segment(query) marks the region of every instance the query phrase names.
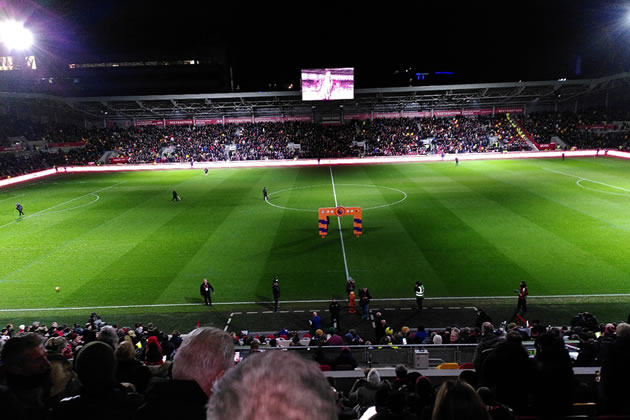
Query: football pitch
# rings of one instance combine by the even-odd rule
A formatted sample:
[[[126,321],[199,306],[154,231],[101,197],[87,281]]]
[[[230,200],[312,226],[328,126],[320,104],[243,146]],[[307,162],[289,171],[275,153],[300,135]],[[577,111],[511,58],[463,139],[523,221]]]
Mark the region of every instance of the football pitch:
[[[352,276],[359,287],[368,286],[374,298],[412,298],[415,280],[425,283],[427,297],[479,297],[512,296],[520,281],[527,281],[531,296],[630,294],[630,161],[610,158],[491,160],[434,163],[209,170],[207,177],[201,169],[55,176],[37,183],[0,190],[0,308],[7,310],[66,308],[119,307],[147,305],[142,312],[158,314],[201,303],[199,285],[206,276],[217,291],[213,298],[218,303],[270,301],[273,276],[280,277],[281,300],[325,300],[345,297],[346,275]],[[359,206],[363,208],[363,236],[353,237],[352,218],[331,218],[328,236],[323,239],[318,236],[318,207]],[[25,216],[18,218],[15,202],[23,204]],[[270,192],[268,204],[262,197],[263,186]],[[171,201],[173,188],[182,201]]]

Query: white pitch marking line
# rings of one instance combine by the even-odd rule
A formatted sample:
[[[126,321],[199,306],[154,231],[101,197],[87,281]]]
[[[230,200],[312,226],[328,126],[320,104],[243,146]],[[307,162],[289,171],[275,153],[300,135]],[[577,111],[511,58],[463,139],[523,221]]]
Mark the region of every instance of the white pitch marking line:
[[[475,307],[464,307],[464,309],[470,309],[476,311],[477,311],[477,308]]]
[[[26,195],[24,194],[21,194],[13,196],[0,200],[0,202],[1,202],[17,198]]]
[[[56,205],[40,211],[24,217],[20,219],[17,219],[4,225],[0,225],[0,229],[1,228],[8,226],[15,223],[19,220],[22,220],[36,216],[58,207],[75,201],[92,194],[96,195],[96,193],[101,192],[119,185],[127,181],[123,181],[116,184],[94,191],[64,202],[60,203]]]
[[[264,311],[261,313],[266,314],[272,313],[275,311]]]
[[[306,311],[302,310],[295,310],[294,312],[298,313],[302,313]]]
[[[548,171],[553,172],[578,179],[579,180],[584,180],[605,186],[616,189],[624,191],[630,193],[630,190],[620,187],[615,186],[605,183],[598,181],[592,180],[588,178],[583,177],[570,174],[555,170],[547,168],[541,168]]]
[[[339,233],[342,247],[343,257],[345,269],[346,279],[350,278],[348,267],[343,236],[341,225],[340,217],[337,217]],[[338,207],[338,203],[336,193],[334,179],[332,170],[332,166],[329,166],[330,173],[333,192],[335,203],[335,207]]]
[[[133,305],[101,306],[79,307],[62,307],[40,308],[24,308],[0,309],[0,313],[9,312],[24,312],[47,311],[77,310],[110,309],[149,308],[171,307],[200,306],[200,303],[177,303],[175,304],[155,304]],[[602,297],[630,297],[630,294],[591,294],[577,295],[549,295],[535,296],[529,295],[528,298],[532,300],[554,298],[579,298]],[[425,301],[430,300],[468,300],[491,299],[505,299],[516,300],[515,296],[466,296],[464,297],[425,297]],[[275,303],[272,301],[244,301],[242,302],[213,302],[213,305],[243,305],[266,304]],[[331,300],[326,299],[322,300],[304,300],[282,301],[284,303],[327,303]],[[415,300],[415,298],[376,298],[371,301],[411,300]],[[428,307],[425,309],[445,309],[442,307]],[[243,312],[233,312],[232,315],[241,315]],[[281,313],[289,313],[289,311],[278,311]],[[338,301],[348,301],[344,299]]]
[[[279,313],[289,313],[289,311],[279,311]]]
[[[232,320],[232,318],[229,318],[227,322],[227,324],[230,324]]]
[[[227,331],[228,327],[228,326],[227,324],[224,328],[224,331]]]
[[[247,315],[252,314],[256,314],[259,312],[255,311],[251,311],[253,312],[246,312],[246,314],[249,314]]]
[[[461,308],[459,307],[448,307],[449,310],[458,310]]]
[[[412,310],[412,308],[400,308],[400,310]]]

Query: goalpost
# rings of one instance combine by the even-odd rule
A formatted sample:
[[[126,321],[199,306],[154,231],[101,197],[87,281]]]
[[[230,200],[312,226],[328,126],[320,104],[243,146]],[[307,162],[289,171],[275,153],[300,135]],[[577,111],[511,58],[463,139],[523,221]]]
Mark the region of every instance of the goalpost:
[[[328,231],[329,216],[333,216],[342,217],[348,215],[353,217],[353,234],[358,238],[362,233],[362,211],[360,207],[347,207],[340,206],[336,207],[319,208],[318,212],[319,224],[319,234],[321,238],[326,238]]]

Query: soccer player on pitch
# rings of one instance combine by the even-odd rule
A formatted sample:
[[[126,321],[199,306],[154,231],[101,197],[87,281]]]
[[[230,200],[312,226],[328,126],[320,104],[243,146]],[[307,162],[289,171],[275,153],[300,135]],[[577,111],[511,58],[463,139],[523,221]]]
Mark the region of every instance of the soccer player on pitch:
[[[19,216],[23,216],[26,214],[24,214],[22,205],[20,203],[16,203],[16,209],[19,213]]]
[[[268,195],[266,187],[264,187],[263,190],[263,197],[265,201],[268,201]]]
[[[178,195],[175,189],[174,191],[173,189],[172,194],[172,200],[170,201],[180,201],[181,199]]]

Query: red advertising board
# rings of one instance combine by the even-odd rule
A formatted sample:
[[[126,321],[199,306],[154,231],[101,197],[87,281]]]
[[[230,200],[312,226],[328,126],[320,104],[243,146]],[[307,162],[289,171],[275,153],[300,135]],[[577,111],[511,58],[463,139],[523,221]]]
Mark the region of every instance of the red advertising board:
[[[363,114],[344,114],[343,119],[347,121],[354,120],[369,120],[370,118],[370,114],[365,113]]]
[[[111,128],[116,127],[129,127],[133,126],[133,121],[127,120],[108,120],[106,123],[107,127]]]
[[[614,129],[614,125],[610,124],[593,124],[589,125],[577,125],[578,130],[579,129],[590,130],[610,130]]]
[[[85,142],[63,142],[61,143],[50,143],[46,145],[50,148],[56,148],[75,147],[81,147],[85,146]]]
[[[557,144],[554,142],[551,143],[543,144],[538,144],[537,146],[539,150],[556,150]]]
[[[283,121],[282,117],[277,116],[275,117],[269,116],[263,117],[265,116],[261,116],[259,117],[254,117],[254,122],[258,123],[259,122],[281,122]]]
[[[374,118],[377,119],[393,119],[400,118],[402,114],[398,113],[374,113]]]
[[[449,117],[462,115],[462,111],[460,110],[435,110],[434,112],[434,116],[437,117]]]
[[[522,107],[509,107],[507,108],[495,108],[495,114],[502,114],[511,113],[515,114],[524,112],[524,108]]]
[[[225,118],[225,123],[228,124],[235,124],[246,123],[250,123],[252,122],[252,118],[250,117],[238,117],[234,118]]]
[[[418,112],[403,112],[402,115],[403,118],[426,118],[431,117],[431,111],[420,111]]]
[[[206,125],[210,125],[223,124],[223,119],[221,118],[216,118],[212,119],[197,119],[195,120],[195,124],[201,126]]]
[[[162,120],[138,120],[135,122],[135,126],[162,126],[164,125],[164,121]]]
[[[178,126],[189,125],[193,125],[193,120],[191,119],[180,119],[176,120],[166,120],[166,126]]]
[[[471,116],[488,115],[492,115],[492,109],[470,109],[466,110],[463,110],[462,113],[463,116]]]
[[[109,158],[109,163],[112,164],[126,163],[128,162],[128,158],[126,157],[119,157],[115,158]]]
[[[16,151],[20,151],[24,148],[20,145],[15,145],[17,146],[1,147],[0,148],[0,152],[9,152]]]
[[[312,122],[312,117],[310,116],[285,116],[284,120],[287,121],[295,121],[308,122]]]

